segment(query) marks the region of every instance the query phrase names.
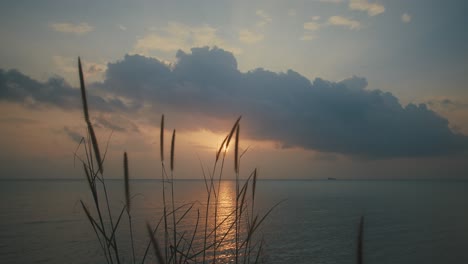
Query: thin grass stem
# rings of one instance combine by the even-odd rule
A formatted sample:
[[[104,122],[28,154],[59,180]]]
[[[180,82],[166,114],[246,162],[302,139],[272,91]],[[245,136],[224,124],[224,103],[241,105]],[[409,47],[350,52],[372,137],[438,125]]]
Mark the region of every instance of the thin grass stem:
[[[171,143],[171,158],[170,162],[171,176],[171,198],[173,214],[172,213],[173,223],[173,238],[174,242],[173,246],[175,247],[173,251],[173,263],[176,264],[177,256],[177,235],[176,237],[177,231],[176,214],[175,210],[174,191],[174,166],[175,146],[175,142],[176,130],[173,130],[172,138]]]

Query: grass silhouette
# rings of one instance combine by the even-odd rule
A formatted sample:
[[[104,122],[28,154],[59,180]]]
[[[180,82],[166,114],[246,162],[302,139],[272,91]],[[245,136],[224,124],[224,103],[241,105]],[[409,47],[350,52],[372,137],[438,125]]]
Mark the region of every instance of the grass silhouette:
[[[78,57],[78,67],[84,118],[87,128],[87,138],[83,138],[78,146],[83,146],[85,154],[83,158],[74,153],[76,157],[81,161],[93,202],[92,209],[81,200],[82,208],[95,233],[105,259],[107,263],[122,263],[130,258],[132,263],[146,263],[151,247],[153,248],[155,259],[158,263],[224,263],[228,261],[236,263],[259,263],[262,258],[263,239],[257,235],[259,228],[278,203],[272,207],[264,215],[259,215],[254,209],[257,181],[258,177],[256,169],[252,171],[245,181],[240,179],[240,159],[244,153],[239,154],[240,123],[241,117],[238,118],[216,153],[216,157],[211,171],[202,170],[207,196],[204,211],[204,223],[200,217],[200,209],[196,210],[196,221],[192,230],[187,230],[180,225],[191,214],[195,214],[194,203],[186,204],[176,207],[176,195],[174,190],[175,180],[174,172],[176,153],[176,130],[173,130],[170,151],[170,160],[169,173],[166,169],[164,157],[164,129],[165,118],[162,114],[160,129],[160,153],[163,213],[157,223],[147,223],[148,242],[141,257],[135,254],[135,245],[132,221],[129,156],[125,151],[123,158],[125,201],[116,219],[113,218],[112,211],[107,192],[103,166],[107,150],[102,155],[90,117],[81,61]],[[223,179],[227,150],[233,139],[234,141],[235,205],[227,215],[220,215],[220,201],[221,183]],[[121,246],[116,238],[119,230],[125,227],[120,226],[124,214],[127,214],[129,225],[131,256],[122,256]]]

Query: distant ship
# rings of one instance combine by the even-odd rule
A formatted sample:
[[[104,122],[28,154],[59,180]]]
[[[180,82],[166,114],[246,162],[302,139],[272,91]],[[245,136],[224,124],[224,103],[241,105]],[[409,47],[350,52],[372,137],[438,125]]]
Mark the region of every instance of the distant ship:
[[[332,177],[328,177],[328,180],[338,180],[336,178]]]

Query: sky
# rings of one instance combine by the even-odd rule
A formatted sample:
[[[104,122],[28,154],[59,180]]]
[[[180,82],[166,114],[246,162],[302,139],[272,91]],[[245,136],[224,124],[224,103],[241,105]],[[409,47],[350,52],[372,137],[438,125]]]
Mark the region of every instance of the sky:
[[[46,0],[42,1],[3,1],[0,5],[0,148],[0,178],[81,178],[83,173],[74,156],[80,140],[87,132],[81,109],[77,64],[78,55],[82,58],[92,121],[96,128],[101,148],[107,147],[105,166],[109,178],[122,178],[122,154],[128,151],[132,178],[158,178],[160,174],[159,153],[159,130],[161,115],[166,115],[166,135],[177,129],[176,158],[176,177],[202,179],[202,167],[212,167],[217,149],[237,118],[242,115],[240,150],[248,150],[242,158],[241,176],[247,176],[257,167],[263,179],[321,179],[332,177],[343,179],[447,179],[468,177],[468,36],[466,29],[468,2],[455,0],[387,0],[195,1],[65,1]],[[228,152],[225,177],[232,177],[232,153]],[[76,153],[83,155],[81,147]]]

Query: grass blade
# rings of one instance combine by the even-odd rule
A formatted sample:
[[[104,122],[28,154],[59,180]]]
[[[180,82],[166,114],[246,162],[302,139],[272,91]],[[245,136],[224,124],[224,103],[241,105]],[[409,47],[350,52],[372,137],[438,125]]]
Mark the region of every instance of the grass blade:
[[[234,163],[235,172],[238,173],[239,173],[239,138],[240,128],[240,124],[238,124],[237,127],[236,131],[235,144],[235,154]]]
[[[162,115],[160,129],[160,159],[162,163],[164,160],[164,115]]]
[[[156,257],[159,263],[162,264],[164,263],[164,260],[157,241],[152,230],[152,229],[148,222],[147,224],[147,228],[151,241],[153,248],[155,252]]]
[[[258,218],[258,216],[256,217],[255,218],[253,222],[251,227],[248,232],[247,237],[241,245],[240,247],[241,247],[251,239],[256,230],[262,223],[271,212],[285,200],[283,200],[277,203],[267,211],[261,219],[261,220],[257,222]]]
[[[129,177],[128,159],[127,152],[124,152],[123,165],[124,163],[124,176],[125,192],[125,196],[127,208],[127,211],[130,212],[131,207],[130,196]]]
[[[86,122],[87,121],[89,120],[89,116],[88,109],[86,93],[85,89],[84,78],[82,69],[81,60],[79,56],[78,59],[78,65],[79,71],[80,87],[82,100],[84,116]]]
[[[80,88],[82,100],[83,108],[84,118],[87,124],[89,133],[90,134],[93,147],[96,159],[98,162],[99,170],[101,174],[103,173],[103,169],[101,156],[100,153],[96,136],[92,125],[89,116],[87,98],[82,67],[81,60],[79,56],[78,58],[79,77],[80,81]]]
[[[198,209],[197,211],[197,219],[194,231],[193,230],[193,234],[190,242],[189,245],[187,252],[187,256],[189,254],[192,248],[193,244],[193,242],[195,238],[198,228],[200,217],[200,213]]]
[[[101,174],[102,176],[103,172],[103,163],[102,161],[100,152],[96,135],[95,134],[93,127],[90,121],[88,119],[87,123],[88,127],[88,130],[90,134],[92,145],[94,151],[95,157],[98,163],[99,171]]]
[[[224,145],[226,142],[228,138],[228,136],[226,136],[222,142],[216,154],[216,163],[219,159],[220,154],[223,149]]]
[[[257,179],[257,168],[255,168],[253,178],[252,195],[252,214],[253,212],[253,208],[255,200],[256,187]]]
[[[119,225],[124,212],[127,207],[125,206],[122,208],[116,223],[114,227],[112,228],[112,232],[110,238],[110,240],[113,240],[115,236],[117,229]]]
[[[152,245],[151,238],[149,242],[147,245],[144,253],[142,259],[141,264],[144,264],[145,262],[146,257],[148,252],[151,245],[151,243]],[[153,230],[152,232],[153,236],[157,231],[163,219],[163,217],[161,217],[156,226]]]
[[[176,237],[177,231],[177,224],[175,219],[176,219],[174,191],[174,173],[173,175],[174,170],[174,166],[175,146],[175,142],[176,130],[174,129],[173,131],[171,143],[171,158],[170,162],[171,176],[171,198],[173,214],[172,213],[173,223],[173,246],[175,247],[173,253],[173,260],[174,264],[176,264],[177,256],[177,244],[178,246],[177,239],[177,235]]]
[[[82,200],[80,200],[82,207],[89,221],[93,228],[93,230],[97,237],[100,245],[104,253],[106,260],[107,263],[111,263],[111,261],[108,256],[106,249],[103,243],[102,242],[97,230],[99,229],[99,232],[103,233],[99,226],[92,216],[91,215],[89,211],[85,205]],[[105,234],[104,237],[105,239]]]
[[[174,163],[175,147],[175,142],[176,130],[173,130],[171,145],[171,157],[170,168],[172,172],[174,169]]]
[[[357,262],[358,264],[362,264],[363,262],[363,238],[364,220],[364,216],[361,216],[358,228],[357,254]]]
[[[261,253],[264,241],[262,238],[258,251],[257,252],[256,258],[254,263],[258,263],[260,255]]]
[[[239,116],[239,117],[236,121],[231,130],[226,143],[226,148],[228,147],[232,137],[239,123],[242,116]]]

